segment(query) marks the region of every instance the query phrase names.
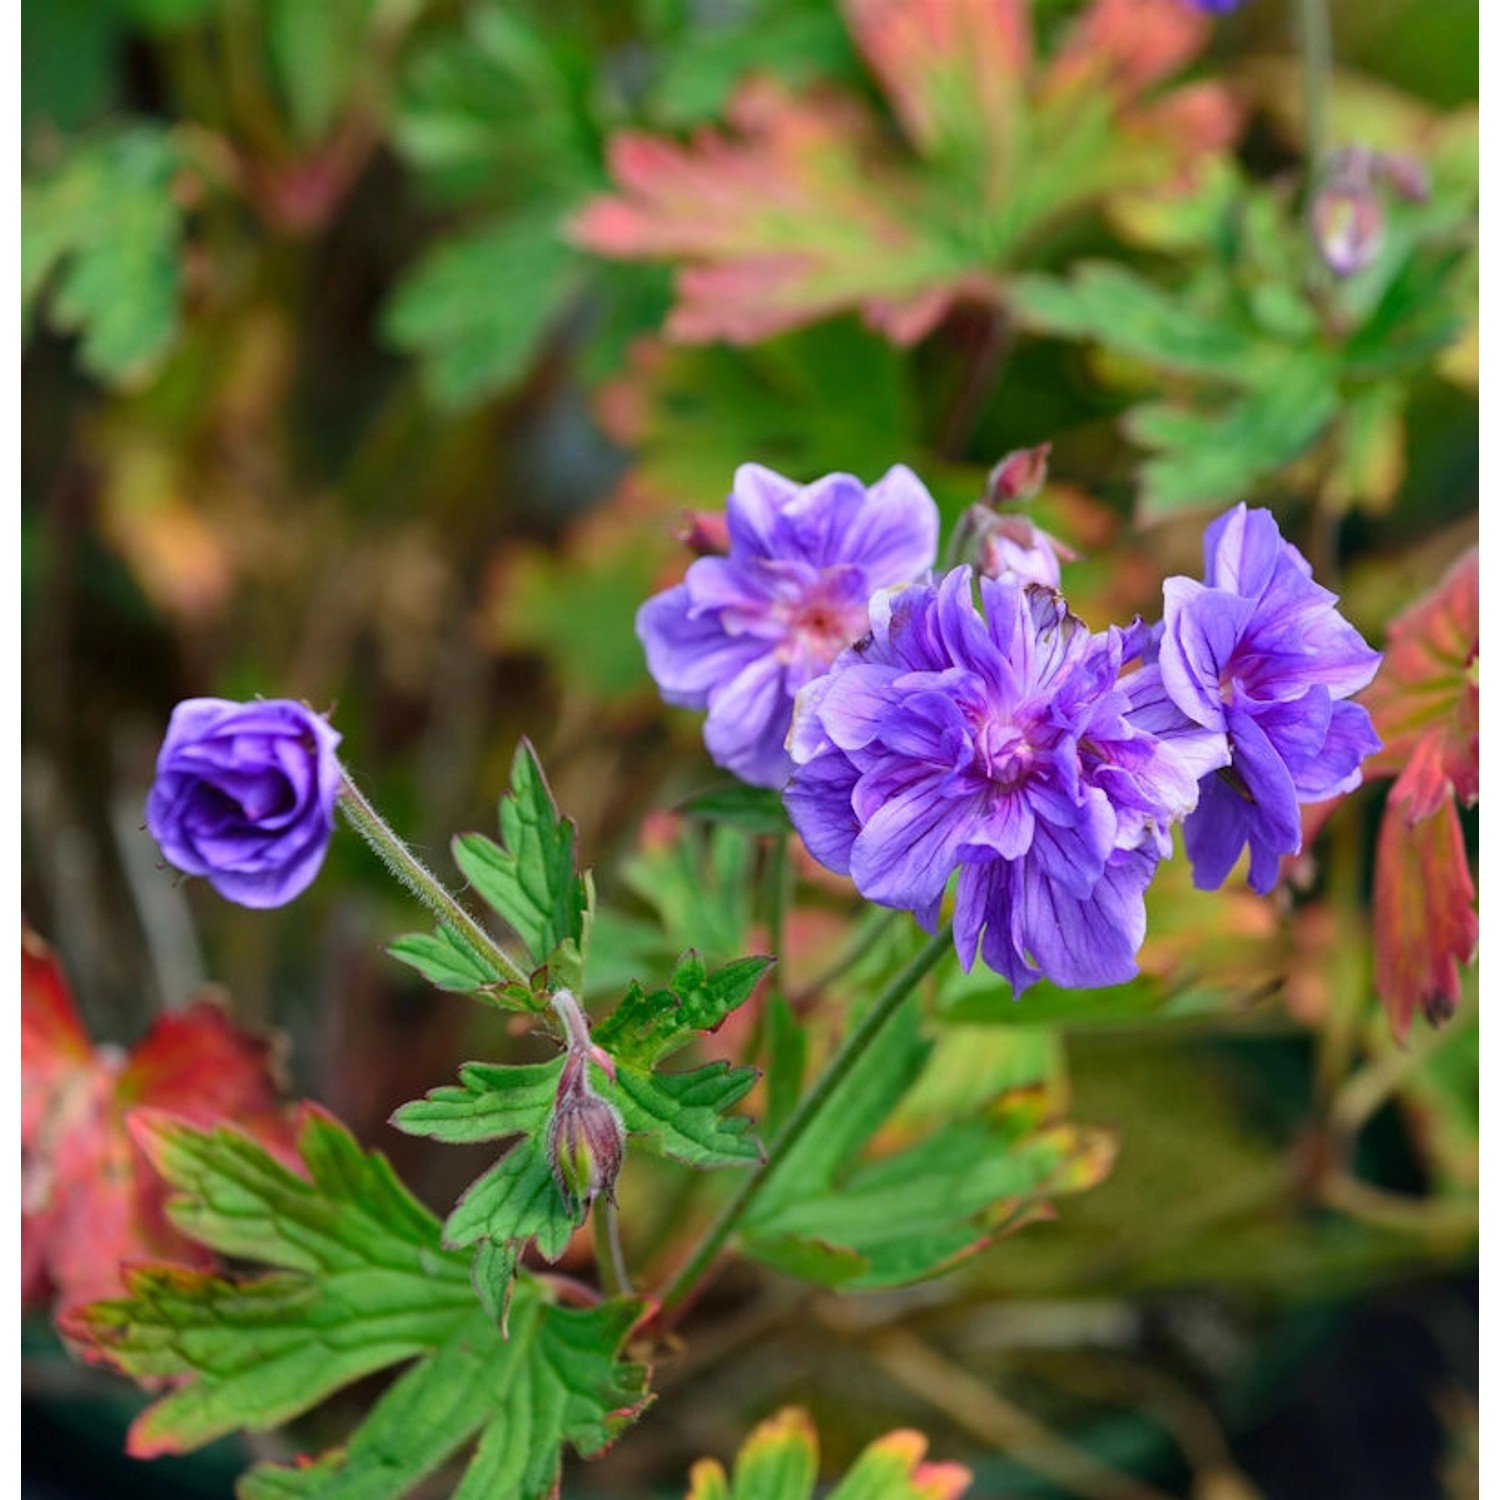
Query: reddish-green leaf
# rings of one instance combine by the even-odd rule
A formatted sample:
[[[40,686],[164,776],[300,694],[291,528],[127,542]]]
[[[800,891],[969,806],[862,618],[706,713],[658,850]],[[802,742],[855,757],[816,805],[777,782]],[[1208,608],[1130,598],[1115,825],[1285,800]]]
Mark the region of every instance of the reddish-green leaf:
[[[76,1015],[61,968],[45,943],[22,924],[22,1224],[23,1300],[41,1300],[50,1288],[63,1306],[117,1293],[122,1288],[121,1263],[155,1258],[200,1265],[208,1259],[202,1247],[178,1234],[162,1211],[163,1184],[131,1139],[126,1122],[135,1106],[167,1108],[203,1127],[231,1121],[255,1132],[275,1153],[290,1156],[290,1127],[275,1087],[273,1044],[240,1030],[220,1007],[205,1000],[158,1019],[127,1056],[114,1048],[94,1048]]]
[[[344,1446],[292,1470],[262,1465],[246,1481],[247,1496],[396,1500],[476,1437],[479,1445],[455,1494],[540,1500],[554,1493],[563,1443],[596,1453],[639,1413],[646,1401],[644,1368],[620,1361],[618,1349],[642,1310],[637,1302],[615,1301],[584,1310],[557,1307],[531,1279],[519,1282],[511,1309],[509,1338],[476,1307],[469,1284],[469,1257],[442,1248],[438,1222],[409,1195],[380,1155],[363,1153],[337,1121],[309,1109],[298,1144],[306,1177],[289,1172],[247,1137],[227,1129],[206,1134],[169,1117],[148,1116],[139,1130],[156,1166],[178,1194],[170,1207],[175,1222],[214,1249],[276,1268],[258,1278],[230,1281],[196,1269],[146,1268],[129,1273],[127,1296],[74,1310],[64,1330],[91,1355],[146,1383],[171,1387],[132,1427],[131,1449],[141,1455],[190,1449],[240,1427],[259,1431],[282,1425],[350,1382],[391,1365],[417,1359]]]

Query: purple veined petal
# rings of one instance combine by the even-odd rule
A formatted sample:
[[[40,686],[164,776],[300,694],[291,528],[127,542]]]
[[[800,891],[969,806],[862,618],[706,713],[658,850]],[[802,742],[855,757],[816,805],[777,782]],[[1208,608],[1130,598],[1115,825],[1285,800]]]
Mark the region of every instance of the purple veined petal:
[[[787,691],[785,666],[774,656],[760,655],[735,676],[714,686],[708,696],[708,716],[704,732],[705,745],[713,761],[751,784],[779,790],[786,782],[794,765],[784,746],[791,726],[793,696]]]
[[[892,716],[892,683],[903,675],[896,667],[856,664],[823,679],[816,689],[816,710],[822,731],[829,741],[845,751],[852,751],[869,745],[880,736]]]
[[[940,774],[921,776],[881,804],[865,822],[851,850],[850,873],[863,896],[878,903],[910,910],[939,899],[957,865],[957,851],[965,839],[975,808],[942,792]]]
[[[982,957],[985,965],[1008,981],[1017,998],[1041,976],[1040,971],[1024,956],[1018,939],[1019,907],[1016,865],[1001,859],[988,862],[968,864],[960,868],[955,897],[954,920],[955,948],[965,972],[971,970],[977,957]]]
[[[1163,754],[1171,760],[1184,778],[1196,783],[1213,771],[1228,764],[1230,755],[1227,738],[1221,730],[1208,729],[1188,718],[1169,696],[1158,664],[1149,664],[1121,680],[1121,686],[1129,699],[1128,722],[1152,735],[1161,743]],[[1176,805],[1180,800],[1174,790],[1171,800]],[[1190,801],[1196,802],[1196,791]]]
[[[852,791],[860,774],[852,761],[838,750],[831,747],[799,767],[782,795],[790,818],[808,850],[824,867],[840,874],[849,875],[851,851],[860,828],[852,806]]]
[[[847,555],[858,561],[874,587],[893,586],[921,579],[936,561],[940,520],[936,503],[916,475],[904,465],[896,465],[870,487],[863,506],[853,521],[845,543]]]
[[[1060,824],[1045,818],[1038,818],[1029,852],[1028,868],[1046,875],[1048,879],[1080,896],[1087,894],[1100,877],[1116,843],[1119,821],[1105,794],[1091,788],[1090,793],[1070,824]]]
[[[1247,703],[1237,706],[1239,711],[1231,713],[1231,723],[1239,724],[1241,712],[1251,717],[1266,738],[1293,784],[1299,771],[1317,759],[1324,747],[1332,720],[1333,702],[1326,688],[1314,683],[1293,701],[1279,701],[1264,705]]]
[[[1088,897],[1080,898],[1038,870],[1018,874],[1021,944],[1044,976],[1056,983],[1069,988],[1091,988],[1123,983],[1138,973],[1136,957],[1147,930],[1144,895],[1158,864],[1153,850],[1115,851]]]
[[[862,563],[863,559],[852,541],[853,530],[866,501],[866,488],[855,476],[845,473],[830,473],[802,487],[782,511],[783,533],[794,555],[815,570],[852,562]],[[891,581],[905,582],[905,577]]]
[[[694,618],[685,585],[679,585],[648,600],[637,613],[636,629],[647,656],[648,667],[667,703],[686,708],[705,709],[711,689],[728,678],[736,677],[765,654],[764,643],[748,637],[726,635],[714,616]]]
[[[1015,860],[1030,851],[1037,828],[1037,820],[1030,802],[1023,791],[1013,790],[1008,792],[994,793],[985,798],[984,812],[975,822],[958,850],[958,858],[967,860],[984,851],[991,851],[1002,859]]]
[[[1296,854],[1301,848],[1301,817],[1295,788],[1285,762],[1255,717],[1232,706],[1229,712],[1229,736],[1232,753],[1232,773],[1242,781],[1248,792],[1254,809],[1253,839],[1274,848],[1276,854]]]
[[[969,769],[975,758],[972,727],[964,708],[983,693],[972,674],[962,668],[941,674],[910,674],[900,679],[899,707],[894,708],[888,703],[882,722],[875,728],[882,749],[888,753],[945,767],[950,773]],[[916,685],[933,681],[933,687]]]
[[[743,618],[768,617],[779,600],[795,600],[799,581],[768,565],[764,559],[711,556],[697,559],[688,566],[683,582],[689,611],[695,618],[723,610],[730,611]],[[812,579],[816,574],[808,568],[804,576]]]
[[[1198,805],[1183,823],[1183,841],[1192,869],[1195,888],[1206,891],[1219,889],[1232,871],[1254,829],[1254,808],[1249,796],[1216,773],[1205,779],[1200,788]]]
[[[1163,584],[1165,629],[1161,643],[1158,664],[1166,690],[1173,702],[1191,719],[1209,729],[1223,729],[1226,722],[1220,684],[1236,648],[1255,611],[1253,602],[1220,590],[1211,590],[1187,578],[1171,577]]]
[[[1224,590],[1250,600],[1258,600],[1268,588],[1286,547],[1272,514],[1263,508],[1252,511],[1242,502],[1209,525],[1204,534],[1205,582],[1209,588]]]
[[[801,487],[794,482],[758,464],[745,464],[736,469],[732,489],[726,503],[726,518],[733,551],[742,551],[748,556],[771,558],[783,555],[781,511],[798,496]]]
[[[1328,733],[1319,754],[1304,766],[1293,772],[1293,781],[1301,802],[1320,801],[1351,791],[1362,782],[1361,764],[1364,758],[1377,752],[1382,747],[1368,711],[1360,704],[1340,700],[1333,704]]]

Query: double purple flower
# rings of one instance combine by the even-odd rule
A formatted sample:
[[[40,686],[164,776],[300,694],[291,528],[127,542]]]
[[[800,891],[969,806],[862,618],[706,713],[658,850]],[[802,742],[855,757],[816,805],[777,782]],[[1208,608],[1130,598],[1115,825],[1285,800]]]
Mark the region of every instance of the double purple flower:
[[[935,927],[947,884],[956,870],[955,943],[966,969],[979,954],[1020,993],[1042,975],[1064,985],[1088,988],[1131,978],[1145,927],[1144,891],[1170,842],[1169,827],[1196,806],[1200,778],[1228,759],[1223,734],[1186,721],[1165,695],[1155,666],[1121,678],[1122,667],[1140,657],[1149,637],[1143,626],[1092,634],[1053,590],[1006,577],[980,580],[961,567],[939,581],[881,595],[872,605],[872,631],[801,698],[791,748],[799,768],[785,795],[788,811],[812,854],[878,903],[911,910],[929,931]]]
[[[334,825],[334,809],[342,774],[335,752],[341,737],[322,716],[293,700],[238,702],[200,697],[176,706],[157,760],[156,777],[146,805],[146,823],[167,861],[186,874],[206,877],[222,897],[248,907],[269,908],[289,902],[311,883],[323,862]]]
[[[649,600],[638,613],[637,627],[652,673],[668,703],[708,711],[704,741],[714,761],[756,786],[781,787],[793,768],[785,748],[796,693],[869,629],[869,600],[877,590],[921,577],[934,564],[939,515],[928,491],[909,469],[898,465],[868,489],[852,476],[834,473],[804,487],[756,464],[739,468],[727,504],[728,555],[699,558],[689,568],[683,583]]]
[[[1171,701],[1194,724],[1226,735],[1232,759],[1228,767],[1205,780],[1197,809],[1184,825],[1184,840],[1198,887],[1211,890],[1221,885],[1248,842],[1251,858],[1248,883],[1261,894],[1277,882],[1280,857],[1301,850],[1301,805],[1350,791],[1361,782],[1361,760],[1381,746],[1366,709],[1346,700],[1372,679],[1382,658],[1337,611],[1337,597],[1313,582],[1309,563],[1295,547],[1282,539],[1272,513],[1240,505],[1209,526],[1204,538],[1205,582],[1173,577],[1164,584],[1165,613],[1159,645],[1160,678]]]

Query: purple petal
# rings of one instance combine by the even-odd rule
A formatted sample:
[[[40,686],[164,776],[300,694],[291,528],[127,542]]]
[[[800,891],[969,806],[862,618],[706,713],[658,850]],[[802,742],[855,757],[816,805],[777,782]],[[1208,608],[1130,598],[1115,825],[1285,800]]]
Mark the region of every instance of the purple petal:
[[[695,616],[686,586],[682,584],[648,600],[637,613],[636,629],[646,653],[649,668],[666,702],[685,708],[706,709],[710,691],[720,683],[738,676],[766,653],[766,643],[753,637],[727,635],[716,615]]]

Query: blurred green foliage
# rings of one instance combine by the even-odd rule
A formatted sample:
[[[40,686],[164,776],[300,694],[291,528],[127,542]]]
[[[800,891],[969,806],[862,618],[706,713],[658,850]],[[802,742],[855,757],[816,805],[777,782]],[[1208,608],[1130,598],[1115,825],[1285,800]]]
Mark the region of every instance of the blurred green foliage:
[[[632,632],[638,603],[679,574],[684,513],[719,508],[737,463],[759,461],[799,478],[910,463],[953,523],[1005,449],[1052,440],[1052,476],[1036,518],[1083,554],[1064,581],[1091,624],[1155,613],[1163,574],[1194,571],[1205,507],[1244,496],[1272,506],[1372,640],[1477,534],[1475,151],[1477,12],[1472,0],[1351,0],[1335,6],[1331,140],[1413,153],[1432,175],[1426,204],[1390,204],[1376,264],[1344,283],[1321,273],[1303,231],[1301,86],[1281,5],[1252,0],[1214,30],[1194,76],[1230,80],[1249,115],[1238,143],[1179,192],[1094,199],[1030,250],[1024,280],[996,254],[984,297],[955,300],[916,344],[898,345],[843,313],[741,345],[664,338],[676,266],[595,259],[576,244],[576,215],[611,186],[608,142],[627,129],[693,142],[756,72],[798,96],[852,98],[920,189],[939,172],[901,141],[896,114],[836,7],[821,0],[431,0],[37,0],[23,8],[23,897],[30,920],[61,949],[95,1034],[123,1039],[212,977],[244,1020],[289,1032],[296,1089],[324,1101],[444,1214],[485,1161],[389,1131],[388,1114],[476,1056],[519,1065],[536,1055],[499,1013],[435,994],[377,951],[412,921],[363,848],[337,840],[319,885],[271,922],[167,879],[137,826],[161,725],[182,696],[267,694],[333,705],[352,769],[439,869],[454,829],[489,826],[519,736],[532,735],[598,885],[588,997],[608,1004],[694,947],[712,967],[769,945],[771,822],[719,801],[694,717],[659,705]],[[976,1220],[965,1165],[989,1136],[1038,1131],[1034,1179],[1098,1165],[1105,1132],[1119,1147],[1109,1178],[922,1291],[856,1301],[851,1315],[748,1263],[701,1303],[681,1367],[663,1366],[663,1415],[621,1445],[615,1493],[679,1492],[690,1459],[791,1397],[811,1401],[835,1464],[892,1424],[927,1426],[945,1457],[1030,1451],[1006,1416],[1012,1401],[1082,1452],[1107,1448],[1100,1413],[1131,1413],[1127,1463],[1167,1484],[1182,1469],[1145,1410],[1191,1411],[1184,1450],[1201,1476],[1241,1441],[1247,1391],[1300,1318],[1470,1264],[1477,1231],[1477,970],[1449,1028],[1392,1043],[1371,980],[1368,895],[1381,790],[1344,805],[1273,906],[1232,890],[1205,898],[1173,861],[1154,890],[1141,978],[1120,989],[1070,997],[1041,984],[1018,1004],[991,975],[935,974],[923,1034],[896,1037],[911,1085],[890,1121],[844,1119],[815,1202],[766,1205],[752,1253],[817,1281],[878,1280],[902,1201],[882,1192],[910,1176],[947,1216],[919,1252],[934,1266],[1010,1224]],[[845,1016],[912,952],[916,936],[854,906],[848,888],[798,863],[786,906],[780,994],[727,1019],[709,1056],[825,1058]],[[714,1197],[670,1162],[630,1159],[620,1186],[627,1243],[647,1277],[672,1266]],[[1049,57],[1081,6],[1037,0],[1031,19]],[[673,1382],[690,1382],[702,1418],[668,1417]],[[967,1117],[933,1131],[933,1100]],[[764,1086],[751,1112],[785,1114]]]

